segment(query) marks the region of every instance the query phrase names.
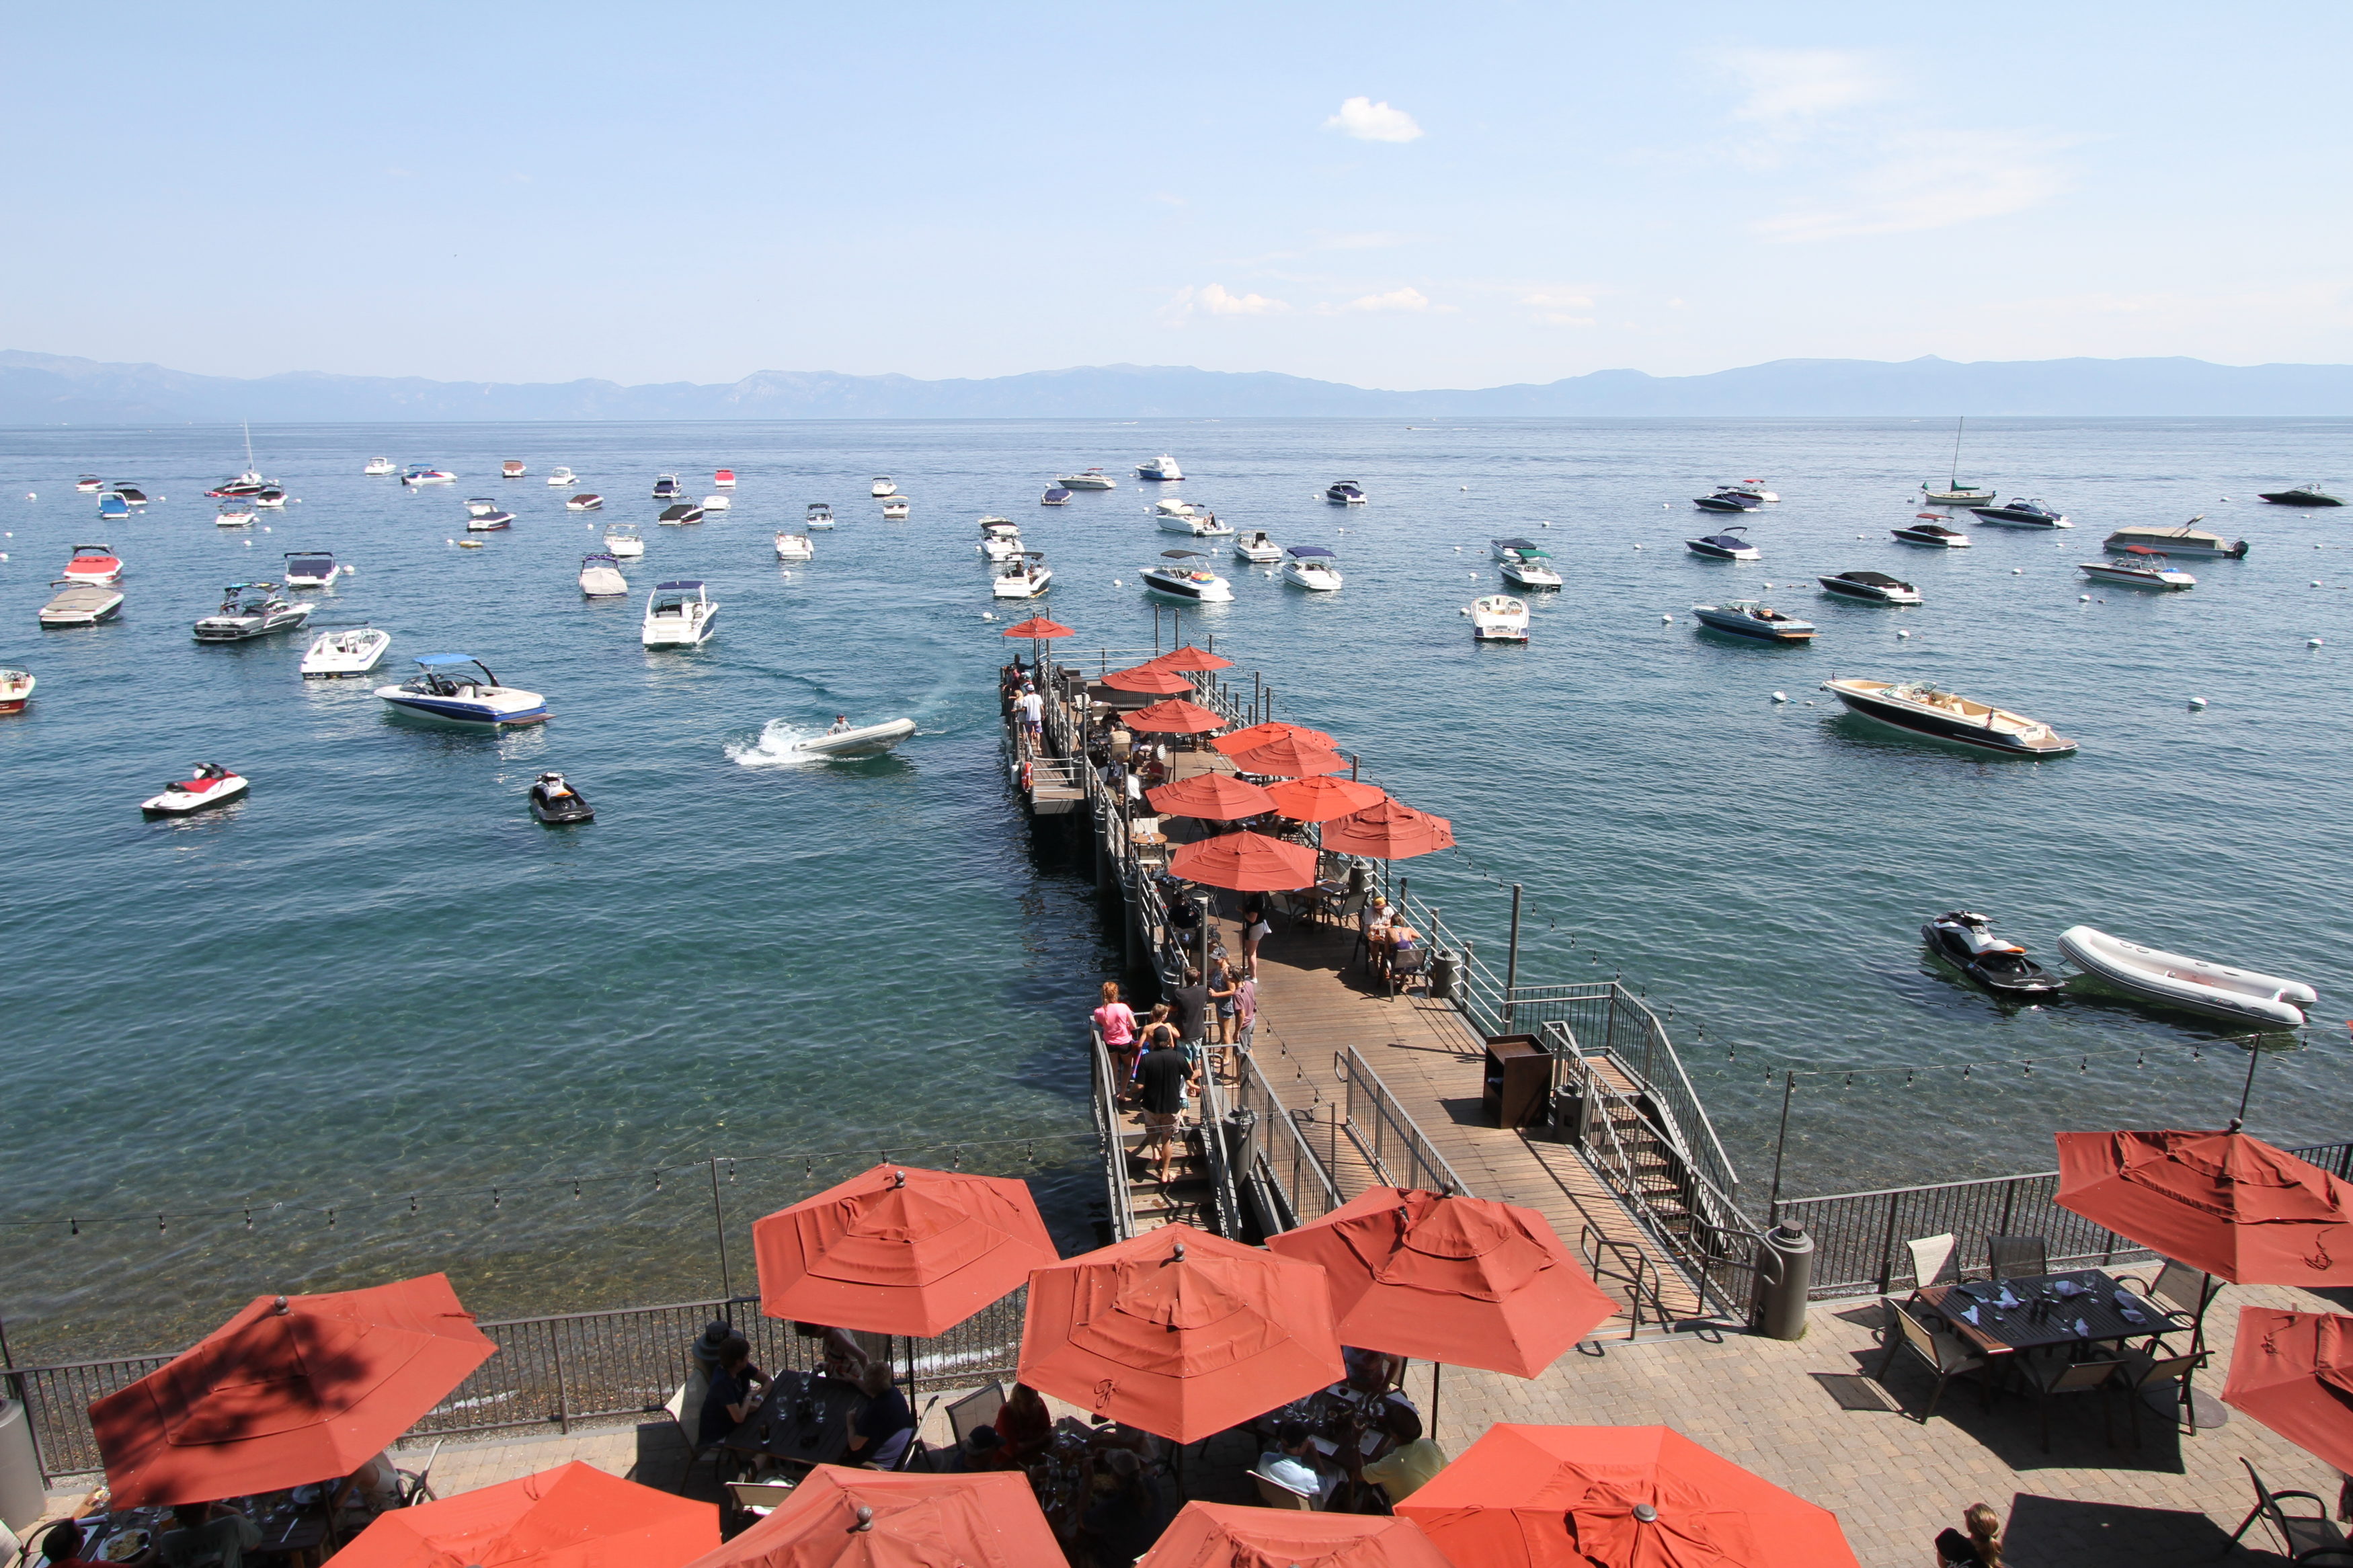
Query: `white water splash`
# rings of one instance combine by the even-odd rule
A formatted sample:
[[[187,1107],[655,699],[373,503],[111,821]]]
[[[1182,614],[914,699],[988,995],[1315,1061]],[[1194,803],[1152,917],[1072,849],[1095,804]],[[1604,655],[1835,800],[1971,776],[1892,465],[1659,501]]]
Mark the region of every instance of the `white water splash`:
[[[755,740],[729,742],[724,748],[726,755],[740,765],[756,768],[807,765],[824,760],[821,754],[797,750],[799,742],[815,736],[818,731],[796,725],[786,719],[769,720]]]

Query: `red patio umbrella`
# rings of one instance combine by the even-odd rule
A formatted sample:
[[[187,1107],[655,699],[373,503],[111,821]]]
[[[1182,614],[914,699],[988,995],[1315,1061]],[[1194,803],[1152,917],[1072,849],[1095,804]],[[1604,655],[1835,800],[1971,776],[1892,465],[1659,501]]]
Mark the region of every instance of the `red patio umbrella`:
[[[1236,891],[1291,891],[1314,885],[1318,856],[1312,847],[1291,843],[1252,832],[1240,831],[1179,847],[1169,858],[1168,873],[1182,879]]]
[[[1316,1568],[1455,1568],[1413,1521],[1396,1518],[1293,1511],[1194,1501],[1187,1503],[1135,1568],[1286,1568],[1307,1564]]]
[[[470,1564],[496,1564],[500,1568],[677,1568],[719,1546],[718,1508],[609,1475],[586,1462],[575,1461],[535,1474],[381,1514],[335,1558],[349,1568],[459,1568]]]
[[[1533,1377],[1617,1310],[1616,1303],[1589,1279],[1547,1221],[1534,1210],[1491,1200],[1376,1186],[1314,1222],[1266,1238],[1271,1251],[1324,1266],[1330,1282],[1337,1330],[1344,1343],[1408,1357]],[[1437,1393],[1434,1376],[1431,1417],[1435,1423]]]
[[[1282,816],[1298,822],[1324,822],[1367,809],[1386,798],[1385,792],[1373,784],[1327,776],[1313,776],[1284,781],[1268,788]]]
[[[1066,1559],[1024,1476],[1018,1472],[971,1474],[888,1473],[820,1465],[771,1513],[716,1550],[694,1560],[688,1568],[1055,1568]]]
[[[1459,1568],[1859,1568],[1832,1512],[1793,1495],[1663,1426],[1577,1426],[1499,1424],[1396,1509],[1398,1516],[1414,1520]]]
[[[1183,675],[1176,671],[1147,664],[1111,673],[1101,678],[1101,684],[1117,690],[1163,695],[1192,694],[1195,690],[1193,683]]]
[[[2239,1131],[2058,1132],[2059,1205],[2165,1257],[2237,1283],[2294,1284],[2308,1287],[2353,1284],[2353,1185]]]
[[[354,1291],[257,1298],[227,1323],[158,1370],[90,1405],[90,1417],[116,1507],[126,1508],[202,1501],[282,1489],[349,1475],[386,1447],[439,1403],[497,1349],[459,1303],[445,1274],[438,1273]]]
[[[1231,668],[1234,662],[1200,648],[1187,646],[1146,661],[1146,666],[1187,672],[1208,672]]]
[[[2221,1399],[2340,1471],[2353,1474],[2353,1319],[2339,1314],[2295,1312],[2269,1308],[2242,1308],[2232,1363]]]
[[[1002,634],[1005,637],[1039,640],[1064,637],[1077,635],[1074,630],[1043,616],[1035,616],[1006,629]]]
[[[860,1174],[754,1222],[753,1235],[764,1314],[875,1332],[923,1337],[939,1334],[1018,1289],[1031,1270],[1053,1262],[1058,1256],[1026,1184],[1018,1180],[879,1164]]]
[[[1358,813],[1326,823],[1322,833],[1322,847],[1330,852],[1390,859],[1406,858],[1452,847],[1455,842],[1448,819],[1419,811],[1391,797]]]
[[[1347,760],[1337,752],[1294,736],[1286,736],[1250,749],[1229,753],[1241,771],[1261,775],[1296,778],[1340,772],[1348,766]]]
[[[1226,721],[1212,710],[1189,701],[1171,699],[1133,710],[1124,716],[1123,722],[1131,731],[1176,733],[1205,733],[1223,727]]]
[[[1344,1373],[1324,1269],[1176,1223],[1031,1274],[1018,1378],[1040,1391],[1184,1445],[1199,1440],[1339,1381]]]
[[[1269,791],[1227,773],[1203,773],[1145,792],[1148,803],[1160,813],[1205,820],[1232,821],[1263,815],[1277,808]]]
[[[1323,731],[1279,721],[1266,721],[1232,731],[1212,742],[1215,749],[1229,755],[1234,755],[1289,737],[1297,739],[1305,744],[1331,749],[1335,744],[1333,737]]]

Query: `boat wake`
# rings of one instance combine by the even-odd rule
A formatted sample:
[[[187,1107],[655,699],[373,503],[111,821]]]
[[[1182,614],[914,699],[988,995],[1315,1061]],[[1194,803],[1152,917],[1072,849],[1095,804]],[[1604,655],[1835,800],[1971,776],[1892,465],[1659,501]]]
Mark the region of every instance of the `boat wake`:
[[[797,750],[799,742],[818,736],[821,731],[798,726],[785,719],[769,720],[754,740],[728,742],[724,754],[742,766],[758,768],[808,765],[826,760],[819,754]]]

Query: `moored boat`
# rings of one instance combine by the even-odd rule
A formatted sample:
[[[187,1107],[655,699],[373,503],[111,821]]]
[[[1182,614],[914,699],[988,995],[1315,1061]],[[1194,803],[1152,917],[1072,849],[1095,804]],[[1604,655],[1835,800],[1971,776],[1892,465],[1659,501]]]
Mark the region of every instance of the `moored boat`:
[[[875,476],[870,488],[871,495],[877,499],[891,497],[897,493],[896,482],[889,476]]]
[[[1819,584],[1826,591],[1847,597],[1898,605],[1915,605],[1922,603],[1922,596],[1914,585],[1885,574],[1865,570],[1850,572],[1818,578]]]
[[[527,471],[525,464],[522,460],[508,459],[501,462],[501,479],[513,479],[526,477]]]
[[[1139,479],[1148,481],[1181,481],[1185,477],[1179,466],[1172,457],[1165,453],[1136,467],[1135,473]]]
[[[116,616],[125,600],[119,587],[59,579],[51,584],[63,590],[48,600],[37,614],[41,626],[54,628],[94,626]]]
[[[413,465],[402,475],[402,484],[409,486],[452,484],[457,477],[454,472],[422,465]]]
[[[1687,549],[1693,552],[1712,559],[1741,561],[1757,560],[1762,556],[1759,548],[1746,537],[1746,525],[1730,525],[1718,533],[1686,541]]]
[[[95,492],[103,489],[102,480],[99,475],[87,473],[79,476],[76,482],[76,490],[83,492]]]
[[[20,668],[0,668],[0,714],[20,713],[31,700],[37,683],[37,678],[29,672]]]
[[[638,525],[623,522],[607,524],[602,534],[606,551],[617,559],[638,559],[645,554],[645,544]]]
[[[2078,563],[2079,570],[2095,579],[2131,586],[2168,591],[2187,590],[2195,586],[2198,579],[2187,571],[2172,566],[2167,556],[2142,544],[2125,545],[2119,559]]]
[[[737,479],[735,471],[728,468],[722,468],[715,470],[712,482],[715,489],[731,489],[736,487]]]
[[[2078,744],[2024,715],[1938,689],[1926,682],[1895,682],[1856,678],[1836,678],[1821,685],[1854,713],[1917,734],[2000,754],[2033,757],[2053,757],[2075,752]]]
[[[365,674],[373,670],[389,648],[390,634],[377,628],[364,626],[323,630],[310,646],[301,661],[300,673],[305,679],[328,679]]]
[[[332,552],[322,551],[286,552],[281,575],[284,585],[290,589],[327,588],[342,571]]]
[[[2037,499],[2014,498],[2003,506],[1978,506],[1970,508],[1973,514],[1985,521],[2003,526],[2041,530],[2052,530],[2073,526],[2067,518]]]
[[[1139,574],[1146,592],[1179,600],[1205,603],[1231,602],[1233,595],[1228,581],[1196,563],[1205,563],[1208,558],[1197,552],[1178,550],[1163,552],[1158,562],[1142,568]]]
[[[1337,480],[1326,488],[1324,498],[1328,503],[1350,506],[1366,504],[1368,499],[1366,493],[1356,480]]]
[[[567,487],[576,482],[576,475],[569,467],[559,466],[550,471],[545,481],[551,487]]]
[[[475,513],[470,517],[466,525],[469,531],[479,532],[503,531],[511,528],[515,520],[514,513],[495,508],[485,512]]]
[[[653,500],[674,500],[682,496],[684,492],[682,485],[677,476],[666,473],[659,476],[652,488],[651,494]]]
[[[256,520],[256,511],[250,500],[233,500],[223,502],[216,511],[216,525],[226,528],[245,527],[252,525]]]
[[[641,645],[647,647],[696,647],[712,637],[720,604],[710,599],[701,580],[680,580],[658,584],[649,595],[641,626]]]
[[[1331,592],[1339,590],[1345,583],[1334,552],[1324,547],[1310,545],[1294,545],[1285,550],[1281,576],[1285,583],[1315,592]]]
[[[807,503],[804,521],[804,529],[813,531],[829,531],[835,527],[836,523],[828,503],[821,502]]]
[[[911,505],[905,499],[895,497],[885,501],[881,510],[884,521],[907,521]]]
[[[1498,595],[1480,597],[1472,602],[1470,610],[1474,642],[1524,644],[1528,640],[1529,612],[1525,602],[1514,597]]]
[[[1254,531],[1248,534],[1236,536],[1233,545],[1233,554],[1255,565],[1270,565],[1279,563],[1282,557],[1282,549],[1263,531]]]
[[[732,498],[723,492],[704,496],[701,503],[705,512],[723,511],[732,510]]]
[[[2123,552],[2137,546],[2170,554],[2236,558],[2245,558],[2250,547],[2245,540],[2231,541],[2194,526],[2205,517],[2199,513],[2182,526],[2171,528],[2134,526],[2115,531],[2103,542],[2104,551]]]
[[[1563,586],[1563,580],[1548,553],[1540,548],[1529,546],[1507,551],[1503,554],[1500,567],[1501,574],[1508,581],[1524,589],[1556,590]]]
[[[1954,549],[1970,547],[1972,542],[1966,533],[1940,522],[1922,520],[1891,530],[1893,537],[1901,542],[1930,547]]]
[[[2343,500],[2325,491],[2316,485],[2305,485],[2280,491],[2260,493],[2260,500],[2269,503],[2296,507],[2337,507],[2346,504]]]
[[[1103,491],[1116,489],[1116,483],[1099,468],[1092,468],[1075,474],[1060,476],[1054,481],[1057,485],[1074,490]]]
[[[221,642],[246,640],[302,628],[313,612],[313,603],[290,601],[280,595],[280,584],[262,581],[229,584],[218,610],[195,622],[192,634],[198,641]]]
[[[985,516],[980,520],[978,550],[990,563],[997,563],[1018,552],[1024,548],[1017,525],[1008,519],[996,516]]]
[[[1059,507],[1068,505],[1073,493],[1070,489],[1060,485],[1050,485],[1041,494],[1039,505]]]
[[[1722,605],[1693,605],[1692,613],[1704,626],[1720,631],[1775,643],[1808,643],[1817,634],[1814,625],[1751,599],[1726,600]]]
[[[364,475],[373,477],[393,475],[398,471],[396,464],[386,456],[371,458],[363,469]]]
[[[545,721],[550,713],[540,693],[501,686],[490,668],[468,654],[446,654],[417,658],[418,675],[400,684],[377,689],[374,694],[404,715],[480,728]]]
[[[1693,504],[1703,510],[1729,513],[1744,513],[1760,508],[1763,503],[1761,499],[1738,492],[1721,490],[1707,496],[1694,498]]]
[[[1995,936],[1986,917],[1970,911],[1957,910],[1941,914],[1921,927],[1921,936],[1929,949],[1982,985],[2001,994],[2035,995],[2055,993],[2064,989],[2065,978],[2032,962],[2021,945]]]
[[[703,521],[705,515],[702,508],[691,502],[681,501],[665,508],[656,521],[662,526],[681,526],[698,524]]]
[[[592,822],[595,814],[592,807],[560,772],[543,772],[528,790],[529,808],[535,820],[553,826]]]
[[[122,572],[122,563],[107,543],[75,544],[70,559],[61,571],[61,579],[72,582],[111,585],[119,581]]]
[[[2232,1024],[2275,1029],[2297,1029],[2306,1023],[2306,1009],[2317,1005],[2317,994],[2308,984],[2149,947],[2080,924],[2061,932],[2057,943],[2068,960],[2111,986],[2138,998]]]
[[[590,511],[601,510],[603,506],[602,495],[595,492],[582,492],[568,497],[565,502],[566,510],[575,511]]]
[[[98,504],[98,512],[101,521],[126,521],[131,515],[131,507],[129,501],[118,492],[110,492],[100,496]]]
[[[1053,574],[1041,551],[1020,550],[1007,557],[992,580],[992,596],[996,598],[1017,599],[1034,597],[1047,591]]]
[[[774,548],[778,560],[787,562],[806,562],[814,559],[814,542],[805,533],[779,531],[774,535]]]
[[[630,592],[630,587],[620,570],[617,558],[608,551],[584,555],[577,577],[577,584],[584,596],[594,599],[626,597]]]

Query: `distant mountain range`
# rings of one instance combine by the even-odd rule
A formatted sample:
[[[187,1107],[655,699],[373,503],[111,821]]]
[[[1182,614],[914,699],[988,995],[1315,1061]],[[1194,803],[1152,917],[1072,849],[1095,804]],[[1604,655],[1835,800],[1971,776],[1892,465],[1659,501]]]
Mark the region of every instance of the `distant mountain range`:
[[[1700,375],[1660,377],[1631,370],[1601,371],[1553,382],[1470,390],[1381,391],[1282,374],[1122,364],[946,381],[820,372],[758,372],[733,384],[470,383],[298,373],[244,380],[18,351],[0,351],[0,424],[10,426],[252,420],[280,423],[860,418],[1420,416],[1948,416],[1953,415],[2091,416],[2353,416],[2353,365],[2284,364],[2231,367],[2188,358],[1958,363],[1931,356],[1901,363],[1787,359]]]

